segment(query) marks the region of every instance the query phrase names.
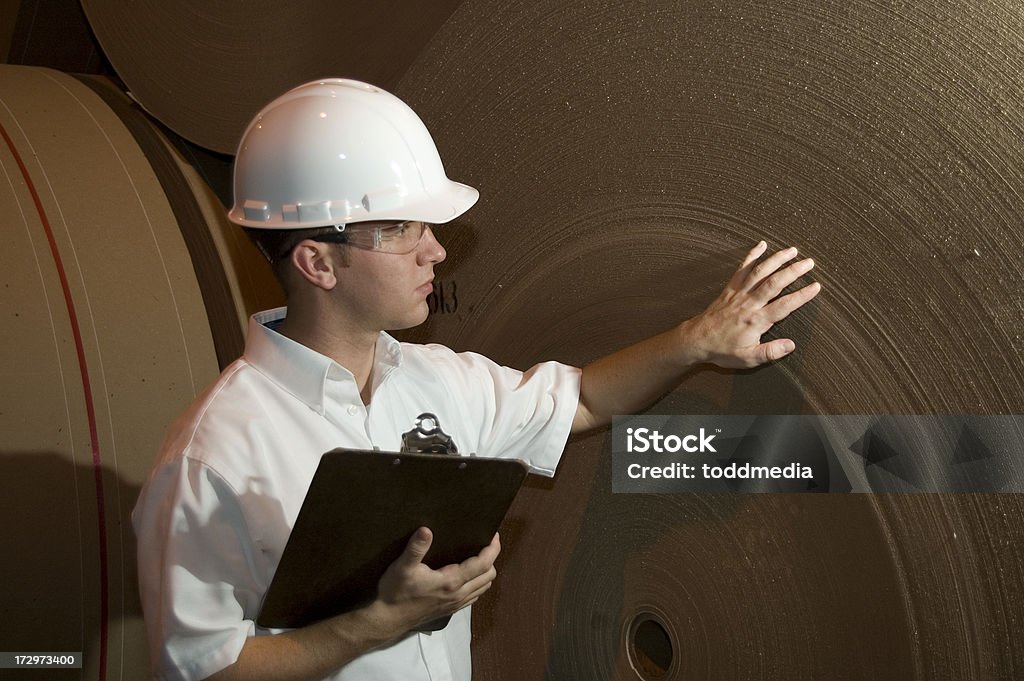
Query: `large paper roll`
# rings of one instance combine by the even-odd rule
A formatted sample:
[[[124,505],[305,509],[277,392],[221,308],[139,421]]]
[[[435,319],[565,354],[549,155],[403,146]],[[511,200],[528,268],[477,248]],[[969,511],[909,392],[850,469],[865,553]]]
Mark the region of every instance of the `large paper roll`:
[[[82,5],[104,51],[136,100],[170,129],[201,146],[233,155],[247,123],[266,103],[288,89],[306,81],[341,74],[391,88],[455,8],[459,0],[423,3],[409,1],[381,3],[368,0],[342,3],[305,0],[285,3],[262,0],[242,2],[204,2],[197,0],[169,3],[153,0],[125,3],[114,0],[86,0]]]
[[[839,1],[583,3],[465,0],[336,38],[349,8],[303,5],[166,8],[150,3],[105,7],[85,2],[97,34],[137,99],[169,127],[209,148],[231,151],[248,117],[280,91],[319,75],[361,77],[391,88],[412,104],[434,134],[449,176],[481,188],[482,200],[463,220],[436,230],[450,257],[438,271],[430,322],[407,337],[437,340],[521,367],[548,358],[582,363],[697,312],[712,299],[746,249],[763,237],[775,248],[794,243],[819,262],[813,277],[825,285],[819,299],[770,332],[797,340],[797,354],[756,372],[698,371],[653,409],[660,413],[1020,414],[1024,398],[1020,321],[1024,308],[1019,162],[1024,120],[1018,98],[1024,19],[1008,4],[935,0],[907,5]],[[475,677],[486,680],[570,679],[1010,679],[1020,676],[1024,580],[1020,497],[995,495],[807,496],[632,496],[610,494],[610,446],[599,433],[573,442],[555,481],[534,481],[523,493],[506,527],[499,582],[476,610]]]
[[[224,240],[212,195],[188,176],[153,126],[106,82],[90,81],[91,88],[74,77],[42,68],[3,66],[0,70],[0,208],[6,217],[0,269],[4,274],[0,295],[2,366],[0,474],[0,537],[5,547],[0,583],[6,618],[0,633],[5,651],[85,653],[83,670],[42,672],[53,678],[141,678],[148,673],[145,636],[138,605],[134,541],[128,516],[167,425],[241,349],[243,309],[264,289],[248,281],[250,293],[242,297],[238,278],[253,278],[245,257]]]
[[[549,357],[582,363],[697,312],[714,297],[745,250],[763,237],[775,248],[793,244],[818,262],[813,277],[825,285],[820,298],[769,333],[796,339],[797,354],[756,372],[699,371],[653,409],[656,413],[1019,414],[1024,401],[1020,324],[1024,303],[1019,163],[1024,114],[1014,99],[1024,20],[1007,5],[937,1],[899,6],[837,2],[578,4],[550,1],[512,9],[495,1],[464,2],[402,79],[399,89],[433,130],[450,175],[481,188],[481,202],[461,221],[437,231],[450,255],[438,277],[427,337],[483,352],[518,367]],[[506,529],[496,597],[477,609],[476,671],[482,679],[1013,679],[1024,658],[1019,638],[1024,589],[1019,523],[1024,504],[1010,495],[800,496],[612,495],[607,437],[598,433],[570,445],[558,477],[525,490]]]

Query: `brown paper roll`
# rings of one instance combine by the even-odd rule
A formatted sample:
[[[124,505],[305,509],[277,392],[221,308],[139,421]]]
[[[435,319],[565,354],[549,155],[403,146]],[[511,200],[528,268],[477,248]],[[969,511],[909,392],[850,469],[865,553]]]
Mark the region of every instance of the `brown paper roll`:
[[[0,53],[3,63],[41,66],[78,73],[106,73],[110,72],[78,0],[3,0],[0,4]]]
[[[165,125],[198,145],[233,155],[247,123],[266,103],[291,87],[316,78],[343,75],[391,87],[458,4],[458,0],[428,3],[363,1],[340,4],[319,1],[210,3],[192,0],[170,4],[150,0],[128,3],[106,0],[87,0],[83,5],[90,23],[110,61],[137,101]]]
[[[813,278],[825,284],[819,300],[771,332],[796,339],[800,350],[784,362],[752,373],[699,371],[654,410],[666,413],[1020,413],[1024,391],[1019,324],[1023,307],[1018,150],[1024,126],[1016,97],[1024,20],[1009,6],[933,0],[908,6],[834,2],[579,4],[552,1],[511,6],[491,0],[468,0],[413,19],[336,41],[341,15],[308,6],[278,10],[183,8],[85,6],[101,40],[137,99],[174,130],[211,148],[231,152],[246,120],[264,101],[309,77],[345,74],[397,87],[434,132],[450,176],[480,187],[483,199],[463,221],[438,230],[450,258],[438,274],[431,321],[408,337],[438,340],[522,367],[548,357],[581,363],[697,312],[714,296],[743,252],[762,237],[775,248],[794,243],[819,262]],[[1024,591],[1017,497],[992,495],[671,497],[611,495],[606,437],[598,434],[574,442],[555,482],[535,481],[523,494],[506,529],[500,581],[476,611],[475,675],[481,679],[1006,679],[1020,676],[1024,656],[1017,641]],[[364,43],[422,21],[414,40],[376,43]],[[355,46],[359,55],[340,59],[317,40]],[[315,25],[310,44],[292,36]]]
[[[93,81],[94,90],[71,76],[41,68],[2,66],[0,70],[0,209],[7,217],[0,266],[5,275],[0,297],[2,364],[0,482],[0,534],[6,550],[0,580],[7,622],[0,629],[4,650],[85,652],[84,669],[46,672],[49,678],[143,678],[148,672],[145,635],[138,603],[134,541],[128,516],[167,425],[219,373],[217,351],[225,353],[225,337],[240,347],[243,298],[233,295],[239,274],[226,272],[212,235],[220,226],[206,221],[215,200],[188,181],[156,132],[139,111],[112,103],[110,85]]]
[[[1024,302],[1017,155],[1024,119],[1013,99],[1023,20],[1007,7],[938,1],[896,8],[869,3],[653,3],[643,7],[549,2],[514,8],[484,0],[464,3],[401,80],[399,89],[433,130],[450,176],[481,188],[482,200],[461,222],[438,231],[449,252],[427,329],[411,334],[482,351],[517,367],[550,357],[582,363],[697,312],[715,295],[744,251],[763,237],[775,248],[794,244],[819,263],[812,277],[825,285],[820,298],[769,333],[794,338],[800,350],[783,362],[754,372],[699,371],[653,410],[658,413],[1019,413],[1024,400],[1019,323]],[[1014,678],[1024,662],[1017,634],[1024,593],[1016,497],[991,495],[670,497],[611,495],[609,447],[600,433],[573,443],[554,483],[537,482],[522,495],[506,530],[497,594],[477,610],[476,671],[481,679],[849,679]]]
[[[95,91],[121,119],[145,154],[158,178],[176,218],[189,252],[210,323],[219,364],[222,369],[242,353],[248,316],[256,311],[284,304],[283,293],[266,261],[242,231],[228,221],[225,208],[193,166],[183,158],[176,147],[107,78],[81,77],[82,82]]]

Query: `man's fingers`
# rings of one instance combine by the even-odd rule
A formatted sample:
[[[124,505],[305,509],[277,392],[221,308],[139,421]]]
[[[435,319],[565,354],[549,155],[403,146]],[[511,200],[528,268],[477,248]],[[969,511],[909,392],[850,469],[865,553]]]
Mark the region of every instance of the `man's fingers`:
[[[414,567],[422,562],[432,543],[432,532],[427,527],[421,527],[416,530],[410,538],[399,560],[405,565],[409,567]]]
[[[463,586],[461,591],[472,594],[482,589],[485,591],[498,575],[493,566],[485,572],[467,581]]]
[[[763,308],[769,322],[773,324],[784,319],[790,314],[814,298],[821,291],[821,283],[815,282],[796,291],[778,299]]]
[[[767,361],[774,361],[782,358],[792,353],[796,347],[794,342],[789,339],[777,339],[766,344],[766,357]]]
[[[746,277],[745,288],[749,289],[753,288],[772,275],[784,264],[797,256],[799,251],[794,247],[790,247],[773,254],[761,261],[751,265],[748,276]]]
[[[813,259],[805,258],[788,266],[776,272],[767,278],[753,291],[762,304],[766,304],[777,296],[788,286],[811,270],[814,266]]]
[[[498,540],[498,534],[495,538],[476,555],[452,566],[458,570],[459,578],[462,582],[471,582],[480,578],[495,569],[495,560],[500,552],[502,547]],[[495,579],[492,573],[490,580]]]
[[[766,242],[762,240],[752,249],[748,252],[739,269],[746,268],[759,258],[766,250],[767,246]]]
[[[490,580],[474,589],[467,598],[464,606],[474,602],[490,589],[493,584],[493,580]]]
[[[469,581],[486,572],[492,568],[493,564],[500,552],[500,541],[498,535],[495,534],[490,544],[482,550],[479,554],[464,561],[457,566],[464,580]]]
[[[432,544],[432,533],[427,527],[420,527],[411,536],[401,556],[394,564],[395,569],[388,569],[379,582],[378,596],[382,603],[394,608],[397,617],[412,626],[419,622],[426,622],[454,612],[473,602],[489,589],[497,574],[493,564],[500,551],[500,542],[497,534],[479,554],[459,564],[450,564],[436,570],[430,568],[422,562]]]
[[[787,262],[796,257],[798,253],[796,248],[792,247],[778,251],[761,261],[757,260],[767,251],[767,246],[763,240],[753,249],[749,252],[730,282],[730,287],[738,291],[743,290],[752,290],[774,274]]]
[[[462,565],[449,565],[439,571],[445,584],[445,598],[460,608],[464,606],[466,600],[478,597],[488,589],[498,574],[494,567],[490,565],[484,572],[469,577],[463,570]]]
[[[737,269],[729,283],[730,287],[737,290],[743,287],[744,282],[749,274],[750,269],[767,249],[767,243],[762,240],[752,249],[747,254]]]
[[[493,563],[501,549],[497,533],[489,545],[478,554],[458,564],[453,564],[445,566],[436,571],[445,589],[448,593],[461,599],[463,594],[473,592],[482,585],[492,581],[497,576]]]
[[[708,360],[720,366],[730,368],[749,368],[780,359],[794,351],[795,345],[791,340],[785,339],[761,343],[761,338],[772,326],[815,297],[821,289],[820,283],[812,283],[786,295],[782,293],[811,270],[815,263],[809,257],[793,262],[798,256],[798,249],[791,247],[766,255],[768,246],[762,241],[749,252],[722,293],[699,317],[692,326]]]
[[[741,363],[734,367],[740,369],[752,369],[781,358],[797,349],[797,344],[787,338],[779,338],[779,339],[759,344],[737,355]]]
[[[461,603],[456,609],[456,611],[460,610],[473,604],[484,594],[489,586],[481,590],[480,592],[475,594]]]
[[[495,533],[489,545],[482,550],[480,556],[493,562],[500,553],[501,549],[500,538],[498,533]]]

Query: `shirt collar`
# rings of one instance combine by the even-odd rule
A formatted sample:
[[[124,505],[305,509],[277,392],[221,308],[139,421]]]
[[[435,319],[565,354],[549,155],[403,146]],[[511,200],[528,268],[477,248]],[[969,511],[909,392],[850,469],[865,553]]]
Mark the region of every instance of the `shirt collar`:
[[[249,321],[248,334],[244,356],[248,363],[287,391],[319,413],[324,414],[325,391],[329,380],[351,383],[351,389],[358,393],[354,378],[350,371],[330,358],[275,331],[274,327],[286,318],[287,308],[282,307],[253,314]],[[375,354],[373,377],[374,388],[381,383],[385,375],[402,363],[401,343],[382,330],[378,338]]]

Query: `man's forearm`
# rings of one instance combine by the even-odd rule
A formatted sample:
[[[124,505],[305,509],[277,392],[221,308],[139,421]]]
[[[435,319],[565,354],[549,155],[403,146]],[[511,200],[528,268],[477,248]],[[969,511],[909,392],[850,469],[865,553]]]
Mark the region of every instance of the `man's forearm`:
[[[209,677],[207,681],[318,681],[334,673],[350,661],[372,649],[399,637],[405,632],[385,614],[385,608],[377,602],[365,608],[347,613],[298,629],[277,635],[248,637],[236,663]]]
[[[687,371],[706,359],[689,338],[689,321],[669,330],[599,359],[583,368],[581,380],[580,403],[572,427],[572,432],[579,432],[609,424],[613,415],[635,413],[646,408],[677,385]]]

